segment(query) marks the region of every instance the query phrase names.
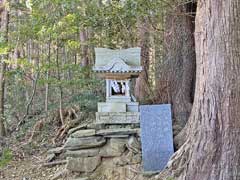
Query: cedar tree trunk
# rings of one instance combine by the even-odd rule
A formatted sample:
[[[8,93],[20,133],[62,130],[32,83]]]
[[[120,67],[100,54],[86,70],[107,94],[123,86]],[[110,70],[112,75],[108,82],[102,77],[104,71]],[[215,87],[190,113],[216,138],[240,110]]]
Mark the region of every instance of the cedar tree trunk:
[[[196,27],[195,36],[197,63],[196,86],[196,90],[192,112],[189,120],[188,135],[188,139],[181,148],[177,151],[168,164],[168,168],[160,175],[167,174],[178,180],[240,180],[240,137],[239,139],[240,131],[240,62],[240,56],[239,52],[240,46],[240,0],[199,0],[196,21]]]
[[[174,9],[169,11],[169,13],[165,19],[164,48],[164,61],[163,68],[161,69],[159,82],[157,83],[160,99],[166,99],[165,96],[169,99],[159,103],[172,103],[174,136],[176,136],[183,128],[187,122],[191,112],[193,100],[195,79],[196,69],[196,59],[194,39],[194,21],[195,19],[194,14],[196,10],[196,5],[192,2],[182,4],[176,4]],[[175,141],[176,148],[178,148],[183,142]],[[165,91],[167,82],[167,91]],[[180,139],[184,139],[181,135]]]

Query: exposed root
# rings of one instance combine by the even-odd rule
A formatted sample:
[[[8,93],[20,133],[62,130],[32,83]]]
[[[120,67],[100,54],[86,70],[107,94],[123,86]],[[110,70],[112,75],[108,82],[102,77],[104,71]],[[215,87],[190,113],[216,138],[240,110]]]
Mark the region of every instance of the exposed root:
[[[154,177],[154,179],[161,180],[166,180],[172,178],[175,180],[180,179],[182,178],[180,177],[183,173],[184,169],[185,170],[190,158],[190,144],[189,142],[185,142],[177,152],[175,152],[169,161],[166,167],[166,169],[161,172],[161,173]]]
[[[27,140],[26,144],[30,144],[33,140],[33,138],[37,136],[41,131],[43,127],[45,122],[45,118],[41,119],[35,123],[35,124],[32,129],[32,131],[30,131],[30,136],[28,139],[28,142]],[[27,135],[28,137],[29,135],[29,134]]]
[[[51,113],[49,117],[43,118],[37,121],[31,129],[31,131],[26,135],[25,139],[27,139],[27,142],[23,144],[27,144],[32,143],[33,139],[39,135],[43,128],[46,123],[50,123],[54,129],[55,130],[52,130],[56,132],[53,138],[52,139],[52,143],[55,144],[58,142],[60,142],[60,144],[67,135],[69,130],[69,129],[73,128],[80,124],[86,117],[86,114],[81,112],[80,111],[79,107],[75,106],[72,107],[63,109],[62,111],[63,117],[63,123],[62,123],[60,115],[60,112],[57,110]]]
[[[56,135],[52,140],[53,144],[55,144],[60,141],[60,142],[67,136],[69,129],[73,128],[80,124],[86,117],[85,113],[80,112],[80,111],[79,107],[75,106],[73,107],[67,108],[63,110],[63,120],[64,124],[61,123],[60,113],[57,110],[57,115],[56,113],[53,119],[55,124],[56,123],[61,124],[59,129],[57,131]]]
[[[63,140],[64,138],[68,133],[69,129],[70,129],[77,126],[79,123],[80,122],[79,119],[75,119],[77,120],[74,120],[66,122],[66,124],[65,124],[58,130],[56,135],[53,139],[52,141],[54,145],[55,143],[56,145],[56,141],[59,140]]]

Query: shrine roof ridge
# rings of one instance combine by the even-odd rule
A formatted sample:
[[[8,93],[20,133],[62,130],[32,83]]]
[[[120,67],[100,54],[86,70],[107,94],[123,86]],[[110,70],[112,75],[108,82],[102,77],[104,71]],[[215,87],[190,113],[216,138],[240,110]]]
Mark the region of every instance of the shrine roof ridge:
[[[93,69],[95,72],[110,73],[138,73],[142,71],[141,60],[140,62],[141,56],[141,48],[137,47],[135,48],[123,49],[119,50],[115,50],[104,48],[95,48],[96,61],[94,66]]]

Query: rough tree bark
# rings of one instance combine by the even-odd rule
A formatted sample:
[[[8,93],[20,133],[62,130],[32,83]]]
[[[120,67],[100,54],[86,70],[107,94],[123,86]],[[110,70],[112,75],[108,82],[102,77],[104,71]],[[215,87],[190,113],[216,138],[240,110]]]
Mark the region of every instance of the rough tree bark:
[[[88,66],[90,62],[89,61],[89,48],[87,44],[88,37],[88,33],[86,29],[82,29],[80,32],[80,36],[81,48],[81,65],[84,67]]]
[[[178,180],[236,180],[240,179],[240,141],[239,137],[240,133],[240,123],[239,119],[240,115],[240,57],[239,51],[240,47],[240,0],[199,0],[196,21],[196,26],[195,37],[197,61],[196,90],[192,112],[189,120],[188,135],[188,139],[184,144],[175,154],[172,159],[168,164],[168,168],[160,175],[168,174]]]
[[[5,85],[5,77],[6,63],[3,61],[5,60],[9,57],[8,56],[7,54],[3,54],[4,55],[1,55],[0,74],[0,136],[5,136],[6,134],[6,129],[4,125],[4,107]],[[9,17],[9,13],[6,7],[7,0],[4,0],[0,2],[1,10],[0,14],[1,18],[0,25],[1,26],[0,29],[2,38],[2,43],[5,44],[8,42],[8,29]]]
[[[139,76],[136,80],[134,90],[134,94],[136,98],[140,101],[143,101],[148,99],[149,92],[149,81],[148,83],[149,76],[148,74],[150,62],[150,34],[149,23],[147,18],[144,18],[143,20],[139,22],[139,36],[140,40],[139,41],[139,45],[141,48],[141,64],[143,68],[143,70]]]
[[[165,103],[167,102],[172,104],[173,118],[174,136],[176,136],[183,128],[188,120],[192,107],[194,91],[195,76],[196,66],[196,60],[194,40],[194,18],[195,20],[194,14],[189,13],[195,13],[196,9],[195,3],[191,2],[185,3],[181,0],[180,2],[176,3],[175,8],[169,12],[166,16],[165,22],[164,45],[164,63],[157,84],[159,96],[164,96],[165,98],[160,97],[160,99],[165,99],[165,102],[160,103]],[[176,148],[180,147],[179,141],[175,141]],[[169,89],[167,91],[162,89]]]

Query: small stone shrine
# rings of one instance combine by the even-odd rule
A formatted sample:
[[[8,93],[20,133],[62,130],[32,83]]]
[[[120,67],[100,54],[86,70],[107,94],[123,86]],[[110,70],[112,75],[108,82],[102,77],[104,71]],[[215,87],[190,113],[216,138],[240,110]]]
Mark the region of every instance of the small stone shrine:
[[[103,178],[109,180],[118,178],[119,179],[130,179],[134,178],[139,180],[143,180],[142,174],[136,173],[141,170],[142,158],[140,138],[140,119],[139,104],[134,101],[134,97],[130,94],[131,79],[138,76],[142,69],[140,65],[140,48],[133,48],[122,50],[113,50],[101,48],[96,48],[96,62],[93,70],[106,79],[106,102],[98,103],[98,112],[96,112],[96,118],[88,120],[76,127],[69,130],[67,139],[63,146],[49,151],[49,156],[50,158],[62,155],[67,159],[66,170],[70,172],[77,173],[79,178],[91,180],[101,179]],[[130,170],[136,168],[136,172]]]
[[[138,173],[142,171],[142,164],[144,172],[160,171],[165,167],[168,160],[173,153],[171,105],[144,105],[139,107],[138,102],[135,102],[134,98],[131,94],[130,88],[131,84],[131,79],[137,77],[142,70],[140,63],[140,48],[133,48],[122,50],[113,50],[102,48],[96,48],[96,61],[93,70],[106,80],[106,102],[98,102],[98,112],[96,112],[96,117],[85,120],[76,127],[69,130],[67,139],[62,147],[58,147],[48,151],[48,162],[57,157],[66,159],[66,171],[71,172],[81,179],[92,180],[100,179],[109,180],[117,179],[119,180],[130,179],[145,180],[144,173]],[[81,114],[78,116],[81,118]]]
[[[131,95],[130,91],[130,87],[131,79],[137,77],[142,70],[140,59],[141,48],[133,48],[122,50],[113,50],[102,48],[95,48],[96,55],[96,59],[95,66],[93,70],[98,73],[104,78],[106,79],[106,102],[98,103],[98,111],[96,114],[96,124],[134,124],[139,123],[139,102],[133,102],[135,98]]]

